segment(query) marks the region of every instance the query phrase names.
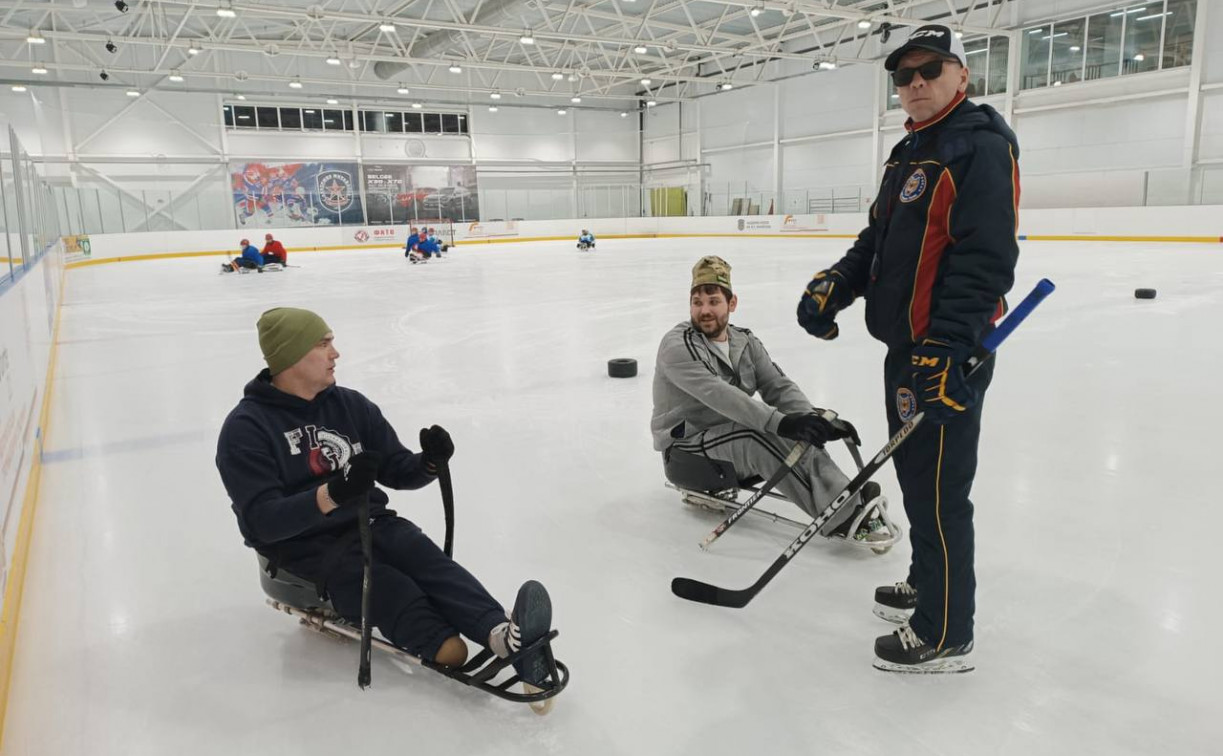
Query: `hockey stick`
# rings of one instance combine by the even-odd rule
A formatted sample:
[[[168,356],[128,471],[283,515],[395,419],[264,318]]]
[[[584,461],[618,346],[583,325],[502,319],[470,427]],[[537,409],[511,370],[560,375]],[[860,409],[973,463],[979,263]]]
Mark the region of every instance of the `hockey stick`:
[[[919,412],[903,425],[825,510],[792,542],[754,584],[745,589],[726,589],[689,578],[678,577],[673,579],[671,588],[675,595],[690,601],[734,608],[743,608],[775,577],[802,547],[806,545],[832,517],[892,455],[896,449],[909,437],[925,417],[925,412]],[[967,361],[964,369],[970,375],[984,363],[1010,334],[1055,287],[1048,279],[1042,279],[1009,316],[985,339],[979,352]]]
[[[363,690],[371,684],[372,626],[369,616],[369,606],[372,583],[372,536],[370,527],[369,504],[369,496],[367,491],[358,502],[357,523],[361,546],[363,562],[363,570],[361,608],[360,658],[358,680],[359,687]]]
[[[706,549],[744,515],[763,499],[768,492],[772,489],[788,474],[811,445],[806,442],[798,442],[771,477],[761,485],[754,495],[732,512],[709,534],[700,543],[701,549]]]
[[[454,515],[454,505],[452,484],[450,472],[447,462],[441,462],[438,467],[438,479],[442,497],[444,511],[445,529],[444,552],[448,557],[453,557]]]

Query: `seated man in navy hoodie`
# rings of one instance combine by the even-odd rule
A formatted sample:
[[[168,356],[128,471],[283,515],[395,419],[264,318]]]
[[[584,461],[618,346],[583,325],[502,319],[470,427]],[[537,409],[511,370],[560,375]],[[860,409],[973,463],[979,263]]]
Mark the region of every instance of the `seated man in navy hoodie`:
[[[225,421],[219,438],[216,462],[246,544],[268,558],[271,564],[315,583],[347,621],[360,620],[363,564],[356,524],[357,502],[368,495],[374,556],[369,619],[393,645],[420,657],[456,668],[468,658],[464,635],[504,658],[550,631],[551,602],[542,584],[529,580],[519,590],[512,616],[492,598],[476,578],[449,557],[414,524],[387,508],[388,496],[374,484],[393,489],[419,489],[433,482],[440,466],[446,464],[455,450],[448,432],[436,425],[420,431],[421,453],[405,449],[377,406],[357,391],[335,385],[336,351],[331,330],[317,313],[293,308],[275,308],[264,313],[258,321],[259,343],[268,367],[246,385],[245,395]],[[514,662],[525,683],[541,682],[547,676],[547,663],[538,651]]]

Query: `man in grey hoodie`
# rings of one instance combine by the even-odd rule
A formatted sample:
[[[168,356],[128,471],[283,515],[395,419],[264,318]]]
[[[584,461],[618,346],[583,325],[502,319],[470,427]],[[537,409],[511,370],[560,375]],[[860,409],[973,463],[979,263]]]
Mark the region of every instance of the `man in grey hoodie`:
[[[732,463],[738,475],[770,477],[788,455],[794,442],[805,441],[812,446],[777,487],[814,519],[850,481],[822,448],[827,442],[848,438],[859,443],[854,426],[830,413],[814,408],[798,386],[773,362],[760,340],[749,330],[728,324],[739,302],[732,289],[729,263],[716,256],[705,256],[695,264],[690,289],[690,320],[678,324],[665,335],[658,351],[653,388],[654,407],[651,427],[655,448],[667,458],[674,449]],[[878,512],[858,519],[862,507],[887,507],[876,486],[869,484],[865,504],[853,499],[826,525],[822,534],[872,544],[892,538]],[[850,524],[861,519],[857,532],[849,533]],[[753,397],[759,391],[763,403]]]

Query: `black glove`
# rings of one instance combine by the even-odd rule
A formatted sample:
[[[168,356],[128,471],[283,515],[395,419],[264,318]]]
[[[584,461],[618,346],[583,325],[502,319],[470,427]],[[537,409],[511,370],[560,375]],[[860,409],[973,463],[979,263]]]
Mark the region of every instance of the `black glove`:
[[[838,417],[829,421],[836,434],[831,440],[850,439],[855,446],[861,446],[861,441],[855,427],[849,422]]]
[[[959,349],[940,339],[927,338],[911,352],[911,382],[920,410],[925,411],[929,420],[942,425],[962,414],[975,405],[979,398],[979,392],[968,382],[963,369],[963,364],[967,357],[967,350]]]
[[[834,270],[825,270],[816,274],[805,290],[797,309],[797,321],[809,334],[825,340],[835,339],[839,334],[839,328],[835,322],[836,313],[851,304],[854,297],[848,284],[840,273]]]
[[[422,456],[426,471],[431,475],[436,475],[439,467],[447,463],[454,453],[455,449],[453,442],[448,432],[437,424],[427,428],[422,428],[419,435]]]
[[[806,442],[822,449],[826,442],[840,437],[837,430],[829,420],[820,415],[812,413],[785,414],[778,426],[778,435],[791,440]]]
[[[376,452],[363,452],[352,457],[348,463],[331,477],[327,484],[327,494],[336,505],[341,507],[355,504],[361,495],[368,493],[374,487],[375,481],[381,462],[381,456]]]

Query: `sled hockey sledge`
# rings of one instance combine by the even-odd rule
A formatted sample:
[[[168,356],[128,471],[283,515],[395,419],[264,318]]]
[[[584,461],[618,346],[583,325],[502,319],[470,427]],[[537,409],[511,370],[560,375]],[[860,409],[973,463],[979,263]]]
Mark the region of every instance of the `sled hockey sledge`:
[[[565,689],[569,681],[568,668],[554,657],[550,643],[560,634],[555,628],[506,659],[499,658],[484,648],[459,668],[446,667],[408,653],[377,637],[372,640],[373,648],[403,662],[428,669],[464,684],[509,701],[528,704],[535,713],[544,715],[550,712],[555,697]],[[268,560],[260,554],[259,559],[261,585],[267,597],[267,604],[274,609],[299,618],[301,625],[327,636],[360,643],[361,628],[346,621],[336,613],[330,601],[320,599],[314,583],[280,569],[271,574]],[[542,689],[522,683],[523,693],[511,690],[521,680],[512,666],[515,661],[535,651],[542,651],[548,670],[548,677]],[[509,670],[511,676],[499,681],[495,680],[503,670]]]
[[[594,242],[580,242],[576,245],[578,250],[583,251],[593,250],[597,247]]]
[[[667,487],[679,491],[684,504],[723,516],[730,515],[748,500],[740,500],[741,492],[751,496],[759,495],[766,482],[758,475],[740,476],[731,462],[713,459],[687,451],[668,449],[663,460]],[[879,496],[875,508],[867,507],[856,513],[849,526],[848,533],[858,536],[864,523],[874,510],[883,527],[872,532],[869,540],[863,537],[843,538],[824,536],[831,540],[869,549],[877,555],[886,554],[903,536],[902,530],[888,515],[886,497]],[[803,531],[809,524],[768,509],[753,506],[745,513]],[[763,492],[763,498],[793,503],[788,497],[770,487]],[[863,463],[858,449],[850,439],[845,439],[858,470],[862,471]],[[710,536],[701,546],[706,547],[717,536]]]
[[[258,273],[280,272],[285,269],[285,265],[280,263],[268,263],[259,268],[234,267],[231,263],[224,263],[221,268],[221,274],[232,272],[236,272],[241,274]]]

